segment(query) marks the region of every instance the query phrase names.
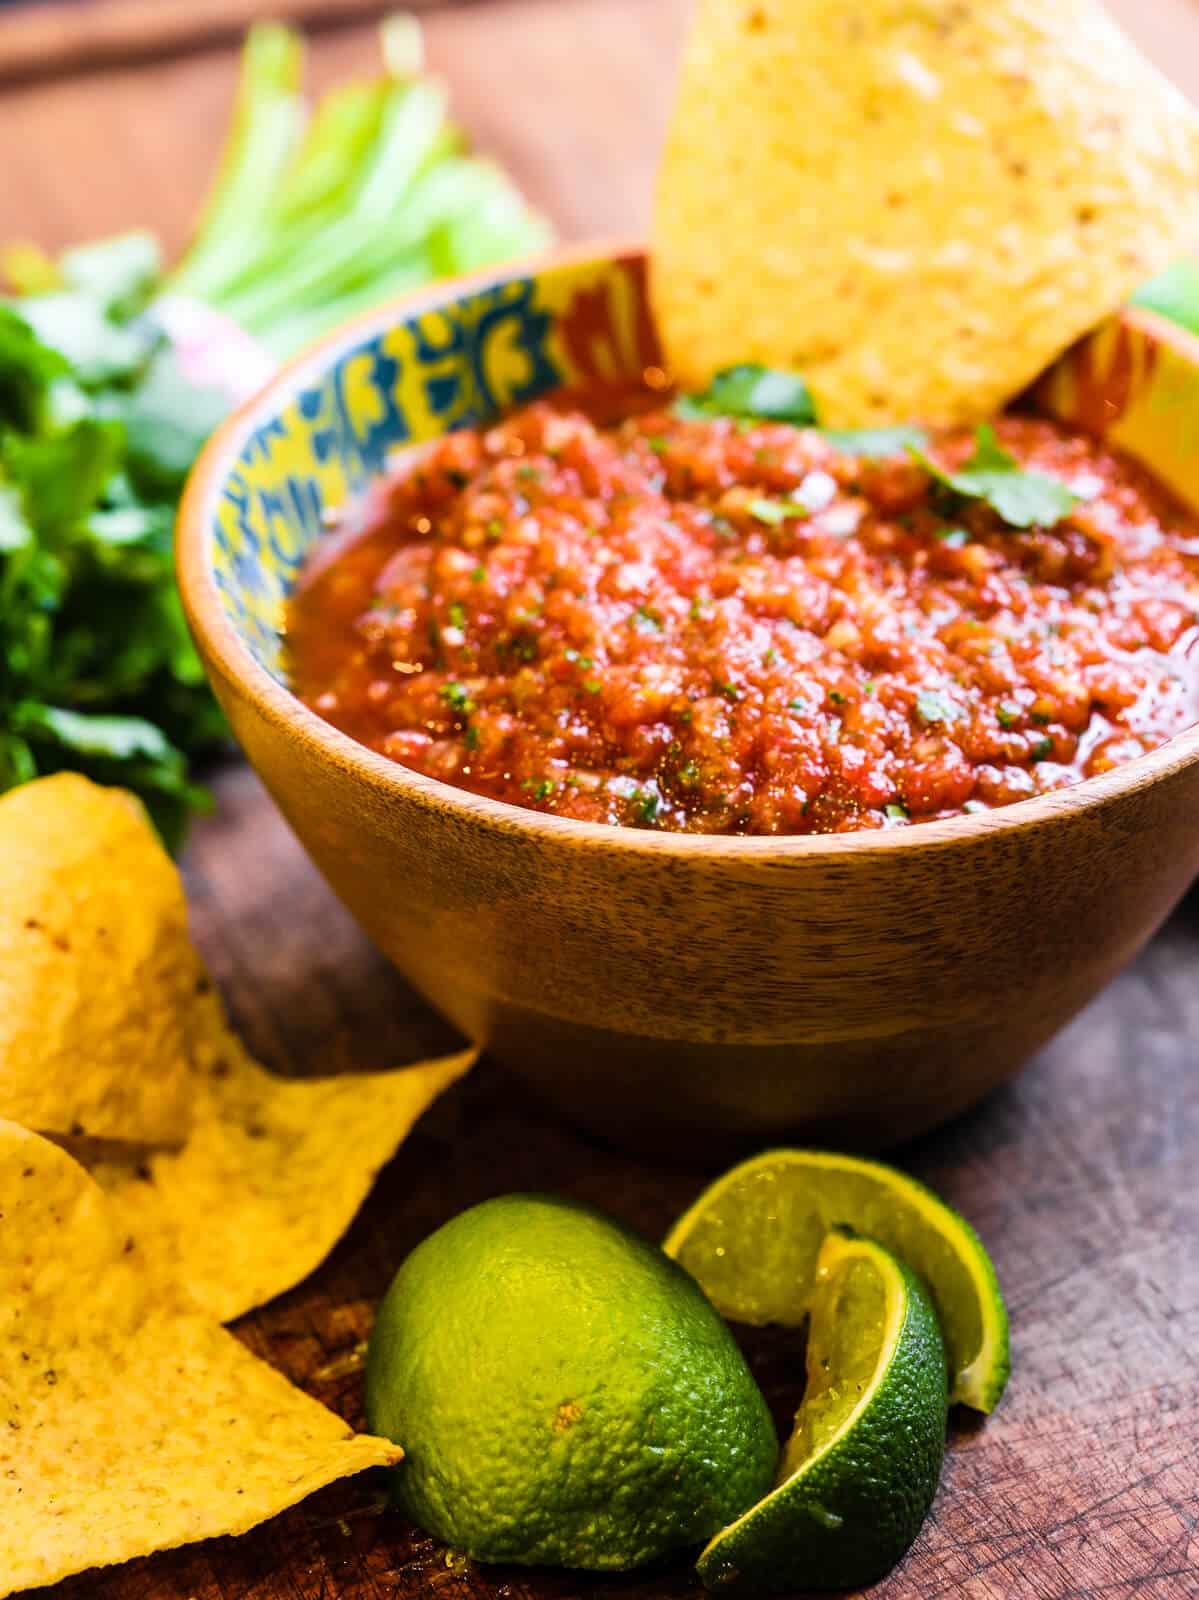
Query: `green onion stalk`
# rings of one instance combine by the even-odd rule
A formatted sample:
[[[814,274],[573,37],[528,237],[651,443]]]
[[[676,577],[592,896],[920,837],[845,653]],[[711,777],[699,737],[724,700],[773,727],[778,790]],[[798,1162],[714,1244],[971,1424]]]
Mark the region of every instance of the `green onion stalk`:
[[[549,241],[548,228],[498,166],[469,154],[462,133],[448,120],[446,87],[424,73],[422,34],[416,19],[397,15],[381,29],[383,75],[375,82],[349,84],[328,94],[307,119],[302,91],[303,45],[298,35],[280,24],[260,24],[248,35],[233,125],[196,240],[165,284],[171,295],[190,297],[227,316],[274,358],[283,360],[342,320],[405,289],[535,250]]]

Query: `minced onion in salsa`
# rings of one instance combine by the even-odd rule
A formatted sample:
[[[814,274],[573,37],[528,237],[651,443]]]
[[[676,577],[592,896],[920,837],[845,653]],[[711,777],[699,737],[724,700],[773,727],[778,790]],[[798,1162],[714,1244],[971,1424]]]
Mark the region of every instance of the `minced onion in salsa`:
[[[292,683],[310,708],[373,750],[450,784],[563,817],[660,830],[771,835],[873,830],[1005,805],[1116,767],[1199,720],[1199,519],[1179,507],[1142,470],[1086,435],[1046,420],[1012,414],[997,420],[988,448],[1059,494],[1061,519],[1018,527],[985,496],[954,492],[951,476],[982,456],[971,432],[939,434],[921,452],[897,439],[830,436],[813,427],[706,414],[658,395],[599,392],[540,401],[486,429],[464,430],[407,451],[312,557],[289,612]]]

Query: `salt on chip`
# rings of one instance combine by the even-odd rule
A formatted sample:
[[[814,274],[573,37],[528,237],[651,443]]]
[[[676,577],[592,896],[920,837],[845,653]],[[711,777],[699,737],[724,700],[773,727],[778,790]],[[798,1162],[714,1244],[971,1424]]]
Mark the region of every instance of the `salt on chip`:
[[[51,1583],[74,1573],[208,1537],[244,1532],[338,1478],[396,1461],[403,1453],[387,1441],[354,1434],[345,1422],[259,1361],[179,1287],[153,1273],[94,1181],[63,1149],[12,1123],[0,1124],[0,1595]]]
[[[476,1061],[475,1049],[393,1071],[318,1079],[285,1079],[262,1069],[227,1027],[218,997],[208,995],[198,1053],[199,1077],[193,1131],[183,1148],[151,1153],[142,1160],[105,1158],[88,1164],[141,1250],[165,1272],[174,1272],[211,1315],[229,1321],[295,1286],[321,1263],[353,1219],[377,1175],[433,1100]]]
[[[181,1142],[190,1126],[192,1075],[186,1036],[203,971],[187,936],[187,909],[179,876],[154,834],[138,801],[122,790],[98,787],[79,775],[63,773],[14,789],[0,799],[0,1115],[46,1133],[153,1143]]]
[[[725,367],[748,361],[802,373],[811,387],[822,423],[845,428],[908,419],[950,423],[985,418],[1018,393],[1076,338],[1124,301],[1135,286],[1199,241],[1199,116],[1092,0],[699,0],[660,176],[652,243],[651,293],[669,365],[682,384],[699,387]]]

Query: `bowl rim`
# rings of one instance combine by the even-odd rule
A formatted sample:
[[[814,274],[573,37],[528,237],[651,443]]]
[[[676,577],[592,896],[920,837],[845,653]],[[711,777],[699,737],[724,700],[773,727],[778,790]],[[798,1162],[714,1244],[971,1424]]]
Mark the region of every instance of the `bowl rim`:
[[[222,487],[251,434],[342,355],[388,327],[472,293],[551,270],[602,261],[648,260],[648,249],[639,239],[601,238],[543,251],[408,292],[354,317],[284,364],[270,382],[236,409],[209,440],[190,474],[181,503],[176,534],[176,572],[187,621],[199,645],[236,691],[279,729],[315,747],[331,764],[351,771],[383,800],[413,803],[432,812],[450,813],[499,832],[544,839],[545,844],[620,851],[630,856],[672,855],[764,864],[809,856],[855,857],[915,849],[951,849],[985,835],[1014,832],[1097,811],[1120,797],[1140,791],[1199,762],[1199,721],[1147,752],[1107,772],[1051,792],[990,810],[896,828],[829,834],[771,835],[722,835],[643,830],[556,816],[469,791],[414,771],[366,747],[321,718],[257,662],[227,616],[208,559],[208,532]],[[1199,371],[1199,340],[1176,339],[1173,324],[1139,307],[1129,317],[1186,352]]]

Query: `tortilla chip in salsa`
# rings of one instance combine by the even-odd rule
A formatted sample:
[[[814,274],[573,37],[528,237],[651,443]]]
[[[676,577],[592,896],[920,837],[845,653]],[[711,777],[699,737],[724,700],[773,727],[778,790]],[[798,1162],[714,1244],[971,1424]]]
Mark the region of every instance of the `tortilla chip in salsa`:
[[[686,387],[700,387],[721,369],[749,361],[804,374],[822,422],[841,428],[901,420],[953,423],[984,420],[1022,390],[1072,341],[1122,303],[1136,286],[1199,241],[1199,115],[1091,0],[699,0],[661,171],[652,242],[652,295],[670,371]]]

